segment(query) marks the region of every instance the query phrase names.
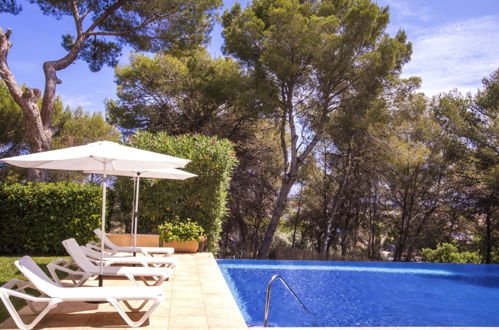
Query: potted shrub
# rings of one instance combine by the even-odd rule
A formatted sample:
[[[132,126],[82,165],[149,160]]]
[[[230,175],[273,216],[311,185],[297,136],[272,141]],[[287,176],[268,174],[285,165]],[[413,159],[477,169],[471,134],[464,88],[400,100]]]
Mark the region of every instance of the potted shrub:
[[[203,242],[207,239],[204,236],[204,230],[200,225],[188,218],[185,220],[181,220],[177,215],[173,219],[165,222],[158,226],[158,232],[161,240],[162,246],[168,247],[172,247],[179,252],[196,252],[199,248],[199,241]]]

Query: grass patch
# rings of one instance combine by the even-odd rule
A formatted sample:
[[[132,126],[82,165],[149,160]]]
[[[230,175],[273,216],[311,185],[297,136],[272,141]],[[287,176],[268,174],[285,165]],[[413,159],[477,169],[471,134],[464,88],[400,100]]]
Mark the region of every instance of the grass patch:
[[[27,280],[19,271],[14,264],[14,262],[22,257],[14,256],[4,257],[0,256],[0,286],[4,285],[5,283],[14,278],[17,278],[23,280]],[[48,263],[56,259],[63,258],[67,259],[70,257],[63,257],[50,256],[46,257],[31,257],[43,270],[46,273],[50,276],[46,267]],[[0,323],[2,322],[10,316],[7,311],[3,303],[0,303]],[[20,299],[15,298],[11,299],[17,310],[21,308],[26,305],[25,301]]]

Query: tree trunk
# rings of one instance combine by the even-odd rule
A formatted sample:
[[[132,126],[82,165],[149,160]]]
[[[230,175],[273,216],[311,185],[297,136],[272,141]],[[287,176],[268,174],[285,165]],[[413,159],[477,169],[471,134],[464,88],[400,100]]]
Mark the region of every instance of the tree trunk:
[[[490,212],[487,212],[486,219],[486,225],[485,246],[485,263],[490,265],[491,261],[492,239],[491,237],[492,229],[492,223],[490,215]]]
[[[294,174],[288,174],[285,179],[280,189],[276,205],[273,211],[271,220],[269,224],[263,240],[258,253],[258,258],[263,259],[267,258],[268,253],[276,230],[279,224],[282,215],[286,206],[288,198],[288,195],[296,179],[296,169]]]
[[[40,89],[28,88],[21,88],[17,82],[7,63],[7,56],[12,44],[10,40],[11,31],[4,32],[0,27],[0,76],[5,83],[14,100],[22,110],[25,124],[27,137],[31,152],[38,152],[50,150],[52,137],[53,134],[51,128],[50,116],[44,116],[44,112],[38,106],[41,93]],[[42,171],[38,170],[29,171],[29,181],[42,181],[44,176]]]
[[[328,254],[328,248],[330,244],[332,227],[334,222],[340,201],[340,198],[346,185],[350,170],[351,166],[351,145],[353,138],[352,136],[350,143],[346,156],[347,160],[346,159],[346,164],[343,169],[342,178],[339,186],[333,199],[333,206],[331,211],[327,220],[326,231],[324,235],[324,241],[322,245],[322,249],[321,254]]]
[[[376,183],[374,186],[374,191],[372,191],[373,196],[370,203],[369,207],[369,211],[367,216],[369,221],[368,226],[369,230],[368,253],[368,260],[375,260],[379,254],[378,238],[377,222],[378,212],[378,186]]]
[[[399,238],[397,242],[394,254],[393,261],[396,262],[400,261],[402,257],[406,242],[406,229],[409,225],[406,225],[407,219],[407,217],[405,213],[405,210],[402,211],[401,221],[401,225],[399,231]]]
[[[302,197],[303,191],[300,191],[300,196],[298,200],[297,211],[297,212],[294,218],[293,226],[292,243],[291,247],[294,248],[295,246],[297,230],[298,224],[299,224],[301,207],[302,201]]]
[[[38,105],[38,100],[41,94],[39,90],[27,88],[23,92],[21,101],[15,101],[22,109],[24,120],[26,127],[26,134],[31,153],[47,151],[51,149],[52,135],[52,131],[49,124],[44,124],[41,119],[40,112]],[[46,180],[46,171],[38,169],[30,169],[28,172],[28,181],[39,182]]]
[[[299,156],[298,154],[300,147],[298,143],[299,137],[296,130],[295,115],[293,101],[294,83],[291,82],[284,85],[281,91],[281,99],[284,106],[281,120],[280,131],[281,149],[283,155],[284,173],[285,173],[279,193],[277,201],[273,211],[271,220],[269,224],[258,253],[258,258],[263,259],[267,257],[274,235],[286,206],[289,193],[296,180],[297,176],[298,170],[312,151],[322,137],[322,132],[324,128],[327,116],[327,104],[324,105],[324,109],[322,113],[322,119],[317,127],[317,131],[309,143],[304,148],[303,152]],[[288,150],[286,124],[289,129],[290,146]]]

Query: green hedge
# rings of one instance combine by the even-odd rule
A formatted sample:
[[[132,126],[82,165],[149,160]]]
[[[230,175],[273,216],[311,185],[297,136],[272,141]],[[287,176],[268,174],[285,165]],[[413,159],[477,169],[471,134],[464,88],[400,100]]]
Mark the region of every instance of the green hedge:
[[[57,183],[30,183],[26,185],[16,184],[6,184],[0,185],[0,254],[26,254],[37,255],[66,253],[60,241],[73,236],[81,243],[94,239],[93,229],[100,226],[101,199],[101,188],[95,185],[59,182]]]
[[[216,251],[216,244],[220,236],[222,220],[227,213],[227,196],[232,172],[237,160],[230,140],[198,135],[169,136],[163,133],[154,134],[146,132],[137,132],[130,140],[133,147],[171,155],[192,160],[184,169],[199,176],[184,181],[159,179],[155,180],[142,179],[140,189],[140,213],[138,229],[140,233],[157,233],[158,225],[177,216],[181,219],[189,218],[201,225],[204,230],[207,240],[206,247],[212,251]],[[122,205],[129,204],[132,192],[132,186],[130,178],[120,178],[115,186],[117,196],[121,196]]]

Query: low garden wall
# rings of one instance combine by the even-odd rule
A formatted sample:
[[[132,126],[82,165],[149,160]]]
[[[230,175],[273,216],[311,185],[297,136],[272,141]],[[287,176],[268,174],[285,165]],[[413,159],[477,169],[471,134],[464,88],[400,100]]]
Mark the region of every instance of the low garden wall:
[[[154,234],[138,234],[136,243],[138,247],[173,247],[175,250],[175,252],[196,252],[199,247],[199,242],[195,241],[183,242],[162,242],[159,236]],[[113,243],[119,246],[132,246],[132,236],[129,234],[112,234],[108,233],[107,236]]]
[[[160,242],[159,235],[151,234],[137,234],[137,246],[148,247],[160,247]],[[129,234],[109,234],[108,232],[107,236],[113,243],[119,246],[132,246],[132,240],[133,236]]]

